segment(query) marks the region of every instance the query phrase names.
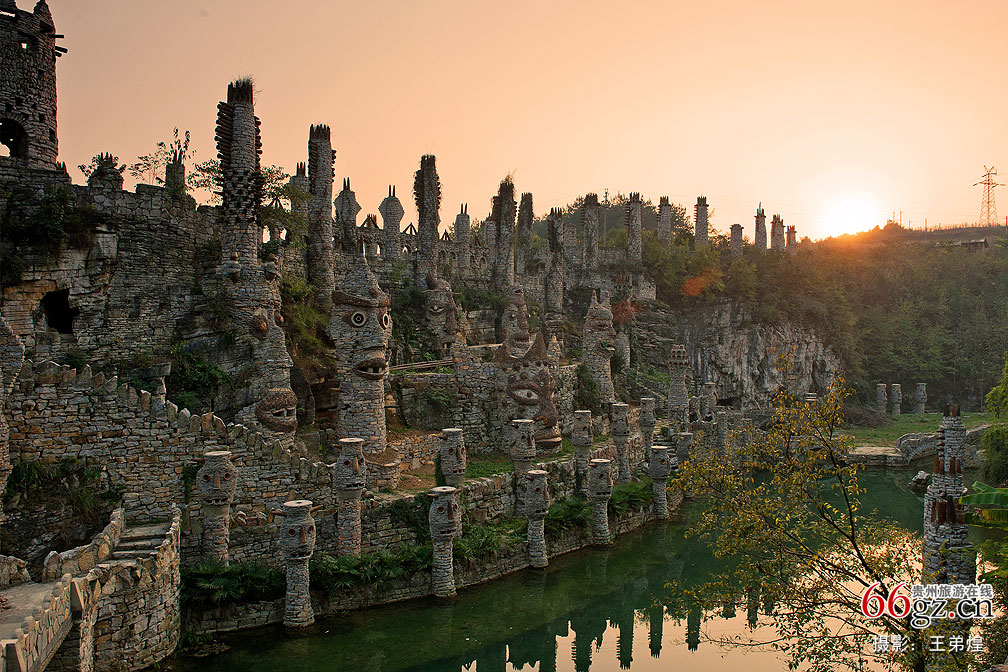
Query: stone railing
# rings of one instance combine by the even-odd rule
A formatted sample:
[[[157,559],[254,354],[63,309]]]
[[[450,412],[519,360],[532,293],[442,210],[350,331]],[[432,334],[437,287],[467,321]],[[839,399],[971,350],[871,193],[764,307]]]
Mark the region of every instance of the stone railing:
[[[124,510],[120,508],[112,512],[110,521],[103,530],[96,535],[89,544],[80,546],[63,552],[52,551],[45,559],[43,577],[45,581],[53,581],[64,575],[81,576],[100,563],[108,559],[118,543],[124,526]]]

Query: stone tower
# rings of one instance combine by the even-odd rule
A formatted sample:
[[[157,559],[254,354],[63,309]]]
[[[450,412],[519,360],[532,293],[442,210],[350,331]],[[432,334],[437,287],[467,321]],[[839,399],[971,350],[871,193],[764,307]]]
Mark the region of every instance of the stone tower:
[[[604,293],[600,302],[593,293],[584,325],[582,359],[591,376],[598,386],[600,400],[604,406],[615,402],[615,397],[611,371],[611,359],[615,353],[614,344],[616,334],[613,325],[613,318],[608,295]]]
[[[731,226],[730,243],[730,253],[734,256],[738,256],[742,254],[743,240],[743,228],[741,224],[736,223]]]
[[[975,555],[967,537],[966,513],[957,500],[965,493],[962,474],[965,438],[965,429],[959,415],[958,407],[946,408],[938,436],[937,450],[932,477],[925,496],[924,511],[923,583],[951,583],[971,584],[975,582],[976,574]]]
[[[514,258],[515,210],[514,185],[509,176],[500,183],[498,195],[494,199],[491,219],[496,245],[493,274],[494,286],[499,289],[507,287],[514,284]]]
[[[580,213],[582,226],[584,251],[583,256],[583,268],[586,276],[597,271],[599,259],[598,244],[600,209],[597,194],[590,193],[585,196]]]
[[[755,217],[754,247],[759,250],[763,250],[767,249],[767,235],[765,217],[764,211],[760,202],[758,206]]]
[[[387,197],[379,204],[379,212],[382,217],[383,256],[387,259],[392,260],[398,259],[402,250],[400,235],[400,228],[401,220],[405,213],[403,206],[396,195],[394,186],[390,184]]]
[[[775,214],[772,218],[770,236],[770,246],[772,250],[783,250],[785,247],[785,231],[783,218],[779,214]]]
[[[640,194],[635,192],[630,194],[629,202],[626,208],[627,242],[627,260],[631,263],[640,263],[642,259],[642,243],[641,236],[642,206]]]
[[[458,267],[460,271],[467,271],[470,266],[470,217],[467,212],[467,205],[462,203],[459,214],[456,217],[454,225],[454,238],[458,252]]]
[[[545,283],[545,310],[547,326],[552,334],[556,334],[560,330],[563,320],[564,296],[564,224],[561,210],[557,208],[552,208],[547,218],[548,244],[548,268]]]
[[[250,78],[228,84],[227,103],[219,103],[216,133],[218,151],[223,177],[222,209],[224,218],[222,248],[223,262],[232,271],[238,270],[243,276],[252,273],[257,264],[258,235],[257,214],[262,198],[262,180],[259,172],[261,148],[259,120],[254,114],[253,97],[253,84]]]
[[[667,196],[661,196],[660,201],[658,215],[658,227],[657,234],[658,240],[665,242],[671,241],[672,235],[672,210],[671,205]]]
[[[330,128],[326,125],[310,125],[308,145],[309,213],[309,225],[307,259],[307,275],[318,296],[328,299],[335,286],[334,273],[333,221],[332,211],[335,150],[331,149]]]
[[[56,45],[57,36],[51,12],[45,0],[39,0],[32,12],[19,10],[14,0],[4,0],[0,5],[0,60],[3,64],[3,75],[0,79],[0,143],[7,147],[10,156],[24,161],[29,167],[55,169],[57,165],[57,116],[56,59],[67,50]]]
[[[705,196],[699,196],[695,208],[695,243],[697,247],[708,246],[708,204]]]
[[[421,156],[420,167],[415,173],[414,194],[418,215],[417,240],[417,256],[416,279],[419,284],[429,273],[436,270],[439,238],[438,231],[440,220],[439,209],[442,195],[440,182],[436,169],[434,154]]]
[[[334,200],[336,219],[338,229],[336,233],[338,246],[344,254],[353,255],[363,255],[356,219],[361,207],[356,199],[355,194],[351,188],[350,178],[344,178],[341,191]]]
[[[295,174],[291,176],[288,183],[290,188],[298,194],[310,197],[310,182],[307,173],[307,164],[304,162],[297,162],[295,170]],[[307,198],[303,200],[294,197],[291,202],[292,213],[299,214],[304,214],[310,217],[310,205]]]
[[[786,250],[790,253],[795,253],[797,249],[796,227],[792,225],[786,227],[786,235],[785,242]]]
[[[518,211],[515,247],[515,269],[517,277],[524,277],[526,273],[526,265],[532,242],[532,230],[534,217],[533,204],[533,198],[531,193],[522,193]]]

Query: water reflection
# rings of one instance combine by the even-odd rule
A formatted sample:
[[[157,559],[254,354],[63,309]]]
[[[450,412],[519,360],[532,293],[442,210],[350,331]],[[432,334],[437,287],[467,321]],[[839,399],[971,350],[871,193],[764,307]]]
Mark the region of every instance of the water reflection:
[[[705,620],[698,606],[676,615],[663,607],[667,581],[677,581],[686,587],[700,585],[722,568],[698,539],[686,538],[682,523],[655,523],[623,538],[610,549],[592,549],[552,560],[547,570],[528,570],[463,592],[452,602],[426,600],[323,619],[306,635],[293,637],[277,627],[225,638],[232,648],[222,655],[198,661],[179,657],[169,663],[170,669],[196,672],[262,669],[316,672],[342,670],[385,672],[450,672],[463,669],[481,672],[510,672],[516,670],[605,672],[628,668],[639,672],[662,669],[719,670],[732,663],[756,670],[781,670],[786,664],[772,652],[718,648],[703,637],[729,638],[756,626],[760,614],[773,609],[773,598],[754,588],[723,602],[714,618]],[[888,472],[863,474],[865,509],[877,508],[902,526],[915,531],[921,530],[922,501],[904,487],[912,474]],[[746,619],[736,616],[744,607]],[[649,655],[642,650],[646,639]]]

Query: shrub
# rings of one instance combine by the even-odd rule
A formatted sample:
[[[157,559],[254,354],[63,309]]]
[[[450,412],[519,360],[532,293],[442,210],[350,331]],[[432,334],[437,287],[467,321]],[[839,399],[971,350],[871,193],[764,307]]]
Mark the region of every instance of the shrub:
[[[209,561],[203,561],[195,565],[181,568],[181,580],[180,591],[182,603],[192,605],[218,605],[228,603],[241,603],[274,599],[284,596],[286,588],[286,580],[284,571],[252,563],[236,563],[226,566],[221,563]]]
[[[195,354],[184,350],[184,345],[176,345],[171,349],[172,370],[165,380],[167,396],[191,411],[200,411],[209,407],[214,396],[221,385],[230,385],[232,382],[229,376],[213,363],[207,361]]]
[[[985,460],[982,470],[982,481],[998,487],[1008,486],[1008,424],[999,424],[991,427],[985,432],[982,438],[982,444],[985,454]]]
[[[347,556],[332,557],[326,554],[316,554],[309,567],[311,587],[324,591],[330,595],[358,584],[380,588],[385,581],[407,578],[414,573],[429,570],[432,564],[432,546],[428,543],[403,546],[397,552],[380,551],[373,553],[363,554],[359,557]]]
[[[577,369],[577,382],[574,397],[575,408],[591,410],[595,415],[601,411],[601,400],[597,383],[592,377],[586,365],[580,364]]]
[[[463,536],[453,539],[454,555],[465,560],[479,560],[492,556],[496,557],[500,552],[508,552],[516,547],[525,540],[527,528],[527,518],[509,518],[497,522],[463,526]]]
[[[545,533],[550,536],[556,536],[566,531],[574,529],[587,529],[591,519],[591,504],[584,499],[577,497],[560,498],[550,506],[545,521]]]
[[[614,486],[608,506],[610,516],[617,517],[633,512],[639,511],[647,506],[653,498],[652,487],[652,482],[650,478],[645,478],[638,481],[632,481]]]

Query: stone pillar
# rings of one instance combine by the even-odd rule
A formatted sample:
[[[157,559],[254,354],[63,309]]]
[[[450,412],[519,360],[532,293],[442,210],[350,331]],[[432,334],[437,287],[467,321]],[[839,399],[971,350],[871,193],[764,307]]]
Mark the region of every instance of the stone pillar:
[[[648,466],[649,475],[652,479],[655,505],[655,516],[659,519],[668,519],[667,484],[671,469],[667,446],[656,445],[652,449]]]
[[[564,318],[564,268],[565,264],[564,245],[564,225],[562,217],[562,211],[558,208],[552,208],[547,218],[547,234],[548,266],[545,282],[544,306],[547,326],[551,333],[555,334],[561,331]]]
[[[493,281],[494,287],[501,289],[514,284],[514,256],[515,208],[514,185],[509,177],[500,183],[498,195],[494,199],[491,219],[495,232],[496,249],[494,258]]]
[[[295,170],[295,174],[291,176],[288,182],[288,186],[292,189],[296,197],[291,199],[291,212],[295,214],[302,214],[310,217],[310,207],[307,201],[310,194],[310,181],[307,174],[307,164],[304,162],[297,162]]]
[[[688,403],[689,399],[686,387],[686,375],[690,368],[689,360],[684,345],[673,345],[668,360],[668,368],[670,376],[670,383],[668,395],[668,414],[670,430],[675,430],[685,425],[688,421]]]
[[[534,216],[532,193],[522,193],[518,211],[515,247],[515,269],[517,277],[524,277],[526,273],[526,266],[532,243],[532,231]]]
[[[786,227],[785,245],[786,251],[793,254],[797,251],[796,227],[792,225]]]
[[[658,240],[666,243],[671,241],[672,237],[672,209],[668,196],[661,196],[658,212],[658,223],[657,236]]]
[[[222,191],[223,230],[222,243],[222,262],[224,272],[234,277],[249,274],[258,266],[257,250],[260,234],[257,224],[257,216],[262,197],[262,184],[259,172],[261,148],[258,118],[254,114],[252,80],[237,80],[228,85],[227,102],[219,103],[216,133],[223,180]]]
[[[642,260],[642,248],[641,229],[642,207],[641,198],[639,193],[634,192],[630,194],[628,205],[626,207],[627,244],[626,253],[627,260],[632,264],[640,264]]]
[[[741,224],[736,223],[731,226],[730,241],[730,246],[729,251],[732,256],[739,256],[742,254],[743,242],[743,228]]]
[[[307,276],[319,298],[328,301],[335,286],[334,265],[333,222],[332,212],[335,151],[332,149],[330,127],[321,124],[310,126],[308,139],[309,221],[307,256]]]
[[[645,455],[645,460],[650,460],[653,437],[656,421],[655,409],[656,399],[652,397],[642,397],[640,400],[640,414],[639,423]]]
[[[416,280],[419,282],[426,278],[429,273],[436,270],[439,240],[438,227],[440,223],[439,209],[441,198],[441,187],[435,164],[435,155],[425,155],[421,157],[420,168],[415,172],[414,192],[418,214],[417,239],[416,238],[417,252]]]
[[[536,455],[534,421],[529,419],[516,419],[511,421],[511,430],[508,435],[507,448],[513,459],[515,476],[519,477],[530,469]]]
[[[470,218],[467,212],[467,205],[462,203],[460,212],[456,217],[454,225],[454,238],[458,253],[458,269],[463,272],[468,271],[471,263],[470,254]]]
[[[703,386],[703,392],[701,396],[701,407],[700,412],[703,420],[708,421],[713,420],[717,405],[716,383],[712,382],[705,382]]]
[[[280,542],[285,556],[287,585],[285,598],[284,625],[290,628],[308,627],[314,623],[314,618],[309,589],[309,561],[313,553],[316,539],[312,502],[308,500],[292,500],[284,503],[282,512],[283,521],[280,525]]]
[[[618,468],[617,483],[624,483],[630,480],[631,472],[629,458],[629,425],[628,421],[629,405],[622,403],[613,403],[610,407],[610,415],[611,433],[616,451]]]
[[[599,259],[598,244],[600,212],[600,207],[597,195],[589,192],[585,197],[580,212],[583,236],[583,266],[585,277],[589,276],[598,270]]]
[[[887,385],[884,383],[878,383],[876,386],[876,408],[881,413],[886,413],[888,404],[887,389]]]
[[[523,512],[528,518],[527,536],[529,557],[531,566],[540,568],[548,566],[548,557],[545,543],[544,530],[544,520],[547,514],[550,502],[547,481],[547,471],[535,469],[525,473],[519,481],[519,499]]]
[[[339,453],[334,468],[332,480],[333,488],[337,498],[337,528],[338,532],[337,547],[338,554],[359,557],[361,549],[361,497],[366,486],[366,464],[363,451],[364,441],[359,438],[344,438],[339,440]]]
[[[573,456],[575,477],[576,493],[582,495],[586,492],[586,482],[593,435],[592,428],[592,418],[590,410],[576,410],[574,414],[572,440],[574,452]]]
[[[400,235],[401,220],[405,213],[401,202],[396,196],[394,186],[390,184],[387,197],[379,204],[379,212],[382,217],[383,257],[389,260],[396,260],[401,256],[402,246]]]
[[[611,541],[608,519],[607,505],[612,493],[612,480],[610,459],[592,459],[589,464],[588,498],[592,505],[592,531],[593,543],[597,545],[608,545]]]
[[[441,469],[447,484],[457,488],[461,486],[464,477],[467,461],[467,454],[464,442],[463,430],[459,428],[444,428],[439,435],[439,452],[441,464]]]
[[[195,487],[197,497],[200,503],[200,513],[202,520],[202,555],[203,559],[228,565],[230,509],[237,483],[237,470],[231,460],[231,452],[226,450],[208,452],[204,454],[204,463],[197,472]]]
[[[461,523],[461,511],[456,498],[457,489],[450,486],[434,487],[430,495],[432,499],[429,511],[429,525],[433,548],[432,583],[434,596],[443,598],[452,597],[456,594],[453,571],[453,552],[452,543]]]
[[[617,333],[614,345],[615,351],[615,356],[620,363],[622,372],[630,368],[631,362],[631,352],[628,334],[623,330]]]
[[[754,245],[755,249],[763,250],[767,250],[767,235],[765,217],[765,213],[760,203],[756,211],[755,220]]]
[[[363,254],[356,218],[361,208],[351,187],[349,178],[344,178],[342,188],[334,201],[338,231],[336,235],[336,243],[340,250],[346,255],[362,256]]]
[[[693,434],[690,432],[680,432],[677,437],[676,452],[676,457],[679,465],[683,465],[688,459],[693,443]]]
[[[901,405],[902,401],[901,384],[891,384],[890,388],[891,392],[890,399],[892,407],[892,416],[899,416],[901,413]]]
[[[772,219],[770,234],[770,245],[772,250],[784,250],[785,246],[785,232],[783,219],[779,214],[775,214]]]
[[[706,197],[699,196],[695,208],[695,247],[706,247],[708,243],[708,203]]]
[[[925,406],[927,399],[926,383],[920,382],[916,384],[915,399],[915,414],[921,414],[925,413]]]
[[[186,195],[186,188],[185,167],[181,160],[176,161],[170,161],[166,164],[165,169],[164,187],[168,194],[175,196]]]

